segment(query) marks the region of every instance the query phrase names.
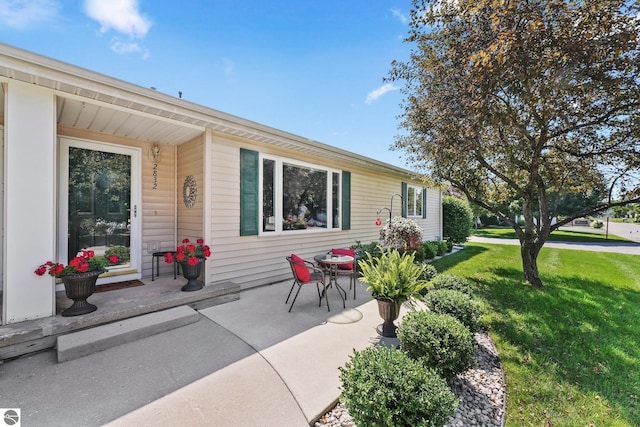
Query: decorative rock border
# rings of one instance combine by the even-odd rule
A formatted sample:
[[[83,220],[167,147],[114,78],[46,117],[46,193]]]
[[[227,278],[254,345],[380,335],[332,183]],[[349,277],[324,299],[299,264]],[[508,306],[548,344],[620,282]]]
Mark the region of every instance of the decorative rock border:
[[[476,353],[477,366],[451,380],[449,384],[455,395],[460,399],[460,403],[446,425],[448,427],[474,426],[493,427],[503,427],[505,423],[506,401],[507,397],[504,373],[498,353],[493,340],[484,332],[475,333],[475,339],[477,344]],[[313,425],[316,427],[357,427],[346,409],[339,402],[333,409],[323,416]]]

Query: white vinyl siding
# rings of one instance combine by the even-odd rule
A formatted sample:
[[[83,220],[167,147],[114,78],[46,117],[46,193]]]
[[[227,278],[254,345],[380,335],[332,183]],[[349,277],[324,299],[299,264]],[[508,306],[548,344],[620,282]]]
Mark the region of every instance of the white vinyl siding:
[[[281,281],[290,278],[290,269],[284,257],[294,252],[306,259],[335,247],[349,247],[358,240],[364,243],[377,242],[380,229],[375,224],[377,210],[389,205],[389,199],[401,186],[402,178],[378,173],[362,168],[354,168],[351,164],[327,163],[328,168],[338,170],[351,170],[351,229],[320,233],[298,233],[290,233],[240,236],[240,147],[262,153],[268,151],[265,147],[249,144],[240,139],[216,134],[213,139],[212,177],[210,186],[212,193],[211,219],[212,281],[232,281],[239,284],[244,288]],[[439,212],[428,212],[428,219],[415,218],[425,228],[424,240],[434,240],[440,237]],[[270,146],[267,155],[291,158],[292,153],[284,150],[275,150]],[[436,206],[439,190],[429,189],[427,206]],[[314,164],[319,162],[300,153],[297,160]],[[394,215],[401,216],[401,205],[398,201],[394,206]]]

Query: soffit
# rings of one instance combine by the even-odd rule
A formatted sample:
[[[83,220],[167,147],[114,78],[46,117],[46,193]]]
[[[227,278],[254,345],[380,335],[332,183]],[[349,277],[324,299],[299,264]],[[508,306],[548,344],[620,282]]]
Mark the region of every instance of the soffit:
[[[313,156],[403,176],[412,175],[409,171],[334,147],[234,116],[156,91],[138,86],[54,60],[0,44],[0,78],[13,79],[49,88],[55,91],[57,106],[57,121],[61,126],[81,129],[104,134],[163,144],[179,145],[200,135],[207,129],[264,144],[276,146]],[[0,102],[0,115],[4,117],[4,102]],[[4,87],[0,83],[0,96],[4,97]]]

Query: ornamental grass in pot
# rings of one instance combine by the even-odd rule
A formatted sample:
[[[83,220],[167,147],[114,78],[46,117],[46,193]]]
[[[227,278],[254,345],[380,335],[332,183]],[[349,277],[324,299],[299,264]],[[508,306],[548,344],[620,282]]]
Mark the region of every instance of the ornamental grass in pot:
[[[378,332],[385,337],[396,337],[396,327],[393,322],[398,318],[400,306],[404,303],[408,303],[412,306],[415,301],[423,299],[422,292],[428,285],[428,281],[420,279],[425,267],[422,263],[416,264],[414,252],[401,252],[394,248],[386,248],[377,259],[367,252],[366,258],[358,262],[361,274],[361,281],[369,285],[367,290],[371,291],[373,296],[378,302],[379,313],[383,319],[384,323],[378,327]]]

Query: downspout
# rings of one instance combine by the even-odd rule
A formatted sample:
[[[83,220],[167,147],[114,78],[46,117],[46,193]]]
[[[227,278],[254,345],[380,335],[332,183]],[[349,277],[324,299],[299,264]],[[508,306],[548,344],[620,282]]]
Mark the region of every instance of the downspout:
[[[212,222],[213,215],[212,210],[212,196],[213,156],[213,134],[211,129],[207,128],[203,136],[203,184],[203,236],[207,244],[213,247]],[[212,270],[213,258],[210,258],[209,262],[205,263],[204,280],[204,285],[208,284],[207,277],[213,277]]]
[[[178,147],[174,145],[174,247],[178,242],[178,205],[179,201],[178,188]]]

